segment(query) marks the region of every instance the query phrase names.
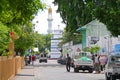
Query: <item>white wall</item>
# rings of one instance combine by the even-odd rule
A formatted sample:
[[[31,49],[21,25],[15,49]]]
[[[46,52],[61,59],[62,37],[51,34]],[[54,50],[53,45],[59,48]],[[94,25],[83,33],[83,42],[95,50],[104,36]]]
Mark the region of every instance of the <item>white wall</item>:
[[[67,56],[66,55],[68,52],[73,59],[74,57],[74,56],[79,54],[82,49],[82,44],[79,44],[73,45],[71,41],[71,44],[68,43],[64,44],[62,48],[63,48],[63,56]],[[80,51],[78,49],[79,47]]]

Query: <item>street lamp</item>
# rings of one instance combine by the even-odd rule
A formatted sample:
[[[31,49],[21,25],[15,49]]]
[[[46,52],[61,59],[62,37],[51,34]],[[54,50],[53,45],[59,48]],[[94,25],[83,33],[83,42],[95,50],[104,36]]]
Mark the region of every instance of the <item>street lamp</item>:
[[[103,38],[107,40],[106,45],[107,43],[107,50],[109,56],[109,54],[111,49],[109,48],[111,48],[110,37],[111,39],[110,35],[108,35]]]
[[[120,35],[118,35],[118,41],[120,41]]]

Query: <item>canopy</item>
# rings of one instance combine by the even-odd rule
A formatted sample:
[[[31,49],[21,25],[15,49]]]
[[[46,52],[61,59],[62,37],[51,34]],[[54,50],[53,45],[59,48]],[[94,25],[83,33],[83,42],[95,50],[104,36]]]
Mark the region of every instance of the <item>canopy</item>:
[[[87,57],[82,57],[77,60],[84,61],[90,61],[91,59]]]

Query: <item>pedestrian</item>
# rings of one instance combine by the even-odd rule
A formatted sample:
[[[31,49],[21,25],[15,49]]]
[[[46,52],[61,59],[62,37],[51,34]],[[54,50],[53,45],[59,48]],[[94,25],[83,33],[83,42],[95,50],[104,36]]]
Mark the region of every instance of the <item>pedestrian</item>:
[[[25,60],[25,64],[27,67],[28,63],[28,56],[25,55],[24,60]]]
[[[95,55],[95,60],[94,65],[95,73],[100,73],[100,63],[99,59],[100,55],[99,57],[96,53]]]
[[[34,65],[35,57],[33,54],[31,58],[32,58],[32,65]]]
[[[92,56],[93,64],[95,61],[95,55],[93,53]]]
[[[28,62],[30,65],[31,61],[31,55],[29,55],[29,60]]]
[[[66,64],[66,68],[69,73],[70,71],[71,58],[67,52]]]
[[[99,59],[101,64],[100,65],[101,71],[104,72],[106,63],[107,63],[107,59],[106,55],[101,55]]]

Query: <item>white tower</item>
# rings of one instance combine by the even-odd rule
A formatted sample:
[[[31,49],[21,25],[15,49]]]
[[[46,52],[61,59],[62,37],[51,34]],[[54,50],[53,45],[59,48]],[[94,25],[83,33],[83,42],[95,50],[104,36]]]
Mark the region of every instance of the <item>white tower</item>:
[[[61,55],[60,49],[61,49],[58,45],[62,40],[61,41],[62,35],[63,30],[61,30],[60,31],[59,26],[58,24],[58,29],[53,30],[52,34],[51,43],[51,51],[50,49],[51,53],[50,51],[50,57],[53,58],[59,58]]]
[[[48,34],[51,34],[52,32],[52,20],[53,22],[52,14],[52,10],[51,6],[48,10],[48,20],[47,18],[48,22]]]

